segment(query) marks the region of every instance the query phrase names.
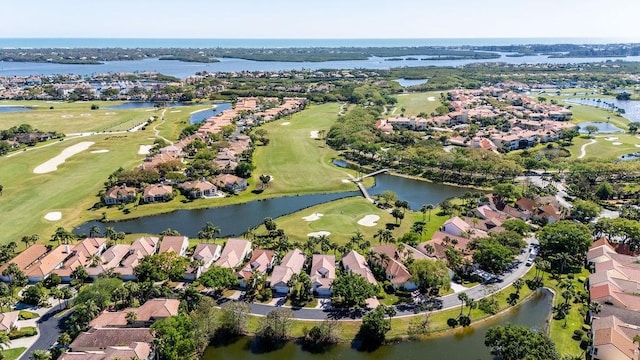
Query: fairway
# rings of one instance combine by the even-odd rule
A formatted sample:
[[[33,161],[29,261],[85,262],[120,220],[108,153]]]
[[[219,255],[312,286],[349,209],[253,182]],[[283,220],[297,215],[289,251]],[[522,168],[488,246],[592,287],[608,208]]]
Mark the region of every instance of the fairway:
[[[418,114],[423,112],[429,115],[438,107],[442,105],[440,98],[441,91],[435,91],[431,92],[427,92],[403,94],[396,96],[398,102],[395,107],[389,115],[392,116],[400,116],[402,107],[405,109],[404,116],[417,116]]]
[[[150,130],[124,134],[112,135],[107,134],[61,141],[45,147],[35,148],[12,157],[0,157],[0,183],[4,187],[0,202],[0,228],[4,231],[0,232],[0,244],[12,241],[19,242],[21,236],[35,234],[40,236],[41,241],[49,240],[57,226],[63,226],[68,230],[91,217],[99,217],[98,213],[85,211],[98,200],[96,195],[103,188],[103,184],[111,173],[120,167],[129,168],[137,165],[144,157],[137,154],[139,145],[149,143]],[[70,146],[86,141],[89,139],[95,143],[90,150],[109,150],[108,152],[94,153],[84,151],[71,156],[53,172],[38,174],[32,173],[35,167],[58,155]],[[58,221],[49,221],[44,219],[45,214],[54,211],[62,212],[62,219]]]
[[[311,138],[311,132],[323,130],[327,131],[336,120],[340,105],[336,103],[330,103],[321,105],[310,105],[301,112],[264,125],[260,128],[267,130],[270,141],[267,146],[257,146],[254,155],[254,163],[256,167],[253,173],[254,183],[259,183],[259,175],[264,174],[272,175],[273,179],[264,193],[269,194],[296,194],[352,190],[357,189],[353,183],[342,181],[349,178],[349,174],[355,175],[355,173],[346,169],[339,168],[331,164],[332,159],[339,154],[324,144],[323,140]]]
[[[0,129],[5,129],[22,124],[28,124],[41,131],[54,131],[67,134],[84,132],[125,131],[145,121],[152,116],[159,116],[161,110],[154,108],[147,109],[109,110],[104,108],[117,105],[122,102],[112,102],[98,101],[65,103],[67,102],[21,101],[0,101],[0,105],[9,105],[30,106],[33,110],[17,112],[0,113]],[[91,104],[99,105],[99,110],[91,110]]]
[[[309,233],[324,231],[330,232],[329,239],[340,244],[345,244],[358,230],[362,233],[365,239],[370,241],[372,245],[378,245],[378,240],[373,237],[379,229],[384,229],[386,224],[395,224],[395,220],[388,211],[380,209],[362,197],[353,197],[319,205],[282,217],[275,219],[278,227],[283,229],[291,241],[305,242]],[[394,237],[398,238],[408,232],[415,219],[415,213],[407,211],[401,225],[392,231]],[[359,225],[358,221],[368,215],[376,215],[380,217],[376,226],[367,226]],[[303,218],[316,213],[322,214],[319,220],[307,221]],[[265,232],[264,226],[260,226],[257,231],[258,234]]]

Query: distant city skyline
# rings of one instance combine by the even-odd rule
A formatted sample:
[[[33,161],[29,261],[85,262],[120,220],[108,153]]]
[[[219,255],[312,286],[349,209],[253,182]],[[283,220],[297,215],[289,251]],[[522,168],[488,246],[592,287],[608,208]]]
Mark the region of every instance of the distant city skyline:
[[[509,0],[390,1],[386,0],[325,0],[318,2],[298,0],[241,0],[231,1],[175,0],[135,1],[113,0],[102,2],[79,0],[46,1],[42,0],[11,2],[0,0],[3,8],[9,12],[0,24],[0,38],[131,38],[290,39],[445,38],[603,38],[638,40],[634,27],[640,8],[640,2],[635,0],[619,0],[612,4],[598,0],[539,0],[532,3]]]

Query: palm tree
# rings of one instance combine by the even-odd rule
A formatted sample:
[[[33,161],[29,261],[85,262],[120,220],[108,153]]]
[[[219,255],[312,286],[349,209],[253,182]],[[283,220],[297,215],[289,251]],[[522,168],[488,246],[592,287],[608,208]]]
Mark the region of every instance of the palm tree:
[[[513,282],[513,286],[515,289],[516,290],[516,294],[520,294],[519,293],[521,289],[524,285],[524,281],[522,279],[518,278]]]
[[[94,267],[101,263],[102,261],[102,259],[100,255],[96,253],[96,254],[91,255],[88,259],[88,263],[90,267]]]
[[[220,234],[221,230],[221,229],[210,222],[207,222],[203,227],[198,233],[198,238],[207,241],[211,239],[215,241],[216,236]]]
[[[469,297],[466,301],[466,305],[469,309],[468,315],[467,315],[470,319],[470,315],[473,308],[474,310],[478,305],[478,304],[474,299]]]
[[[106,226],[104,232],[105,237],[113,241],[115,241],[117,240],[116,235],[117,233],[113,227],[110,226]]]
[[[127,312],[126,317],[127,324],[130,325],[134,324],[137,320],[137,313],[134,311],[129,311],[131,312]]]
[[[422,221],[425,222],[426,220],[426,216],[428,209],[426,204],[422,204],[420,208],[420,212],[422,213]]]
[[[90,227],[89,233],[89,237],[92,238],[96,236],[96,235],[100,235],[101,231],[100,227],[96,225],[94,225]]]
[[[7,332],[2,331],[4,332],[0,332],[0,350],[3,349],[8,349],[11,343],[11,342],[7,333]]]
[[[50,352],[49,352],[45,350],[35,350],[29,355],[29,360],[51,360],[52,357]]]
[[[457,295],[458,298],[461,302],[460,316],[462,315],[465,304],[469,301],[469,297],[468,296],[465,292],[462,292]]]
[[[304,249],[308,254],[312,255],[315,251],[316,244],[318,243],[318,238],[313,236],[309,236],[306,243],[304,245]]]
[[[54,234],[51,239],[53,241],[57,241],[59,245],[61,242],[65,244],[67,244],[70,239],[71,239],[73,235],[67,231],[67,230],[62,227],[58,227],[55,231]]]
[[[373,235],[374,240],[376,237],[379,241],[380,246],[381,245],[384,237],[385,229],[380,228],[380,229],[377,230],[376,234]]]
[[[427,255],[433,255],[433,254],[435,251],[434,247],[430,244],[428,244],[428,243],[424,245],[425,253],[426,251]]]
[[[61,345],[66,348],[71,342],[71,337],[67,332],[63,333],[59,336],[57,341],[59,345]]]
[[[331,248],[331,241],[328,236],[323,234],[318,239],[322,253],[324,253],[328,252]]]
[[[432,204],[427,204],[426,207],[428,214],[428,221],[430,221],[430,217],[431,211],[432,210],[434,209],[434,205]]]
[[[398,208],[394,208],[391,213],[395,220],[395,224],[398,225],[398,219],[400,219],[400,225],[404,217],[404,213]]]
[[[331,242],[330,245],[329,244],[331,251],[332,249],[334,253],[334,257],[337,256],[337,251],[340,247],[340,245],[339,244],[335,242]]]
[[[25,250],[28,247],[31,241],[31,240],[30,236],[25,236],[27,235],[23,236],[22,237],[20,241],[24,243],[25,245]]]
[[[266,174],[263,174],[259,176],[259,179],[262,185],[262,189],[264,189],[269,186],[268,185],[271,180],[271,176]]]

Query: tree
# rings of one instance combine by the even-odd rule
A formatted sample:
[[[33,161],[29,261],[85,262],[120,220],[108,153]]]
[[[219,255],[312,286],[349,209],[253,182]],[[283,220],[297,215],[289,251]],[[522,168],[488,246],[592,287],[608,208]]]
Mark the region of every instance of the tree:
[[[520,291],[524,285],[525,284],[523,280],[519,278],[518,278],[512,284],[515,289],[517,294],[519,294]]]
[[[288,339],[290,329],[293,323],[292,319],[294,315],[290,309],[276,308],[268,313],[267,316],[261,319],[260,326],[256,335],[259,341],[266,346],[271,346],[279,344]]]
[[[173,281],[177,281],[182,279],[189,263],[188,259],[179,255],[174,252],[165,252],[163,253],[144,257],[134,270],[138,281],[144,282],[147,281],[162,281],[169,279]]]
[[[559,360],[560,357],[555,348],[555,344],[544,333],[529,329],[527,327],[508,324],[505,326],[496,326],[489,328],[485,336],[485,346],[490,347],[492,355],[503,360]]]
[[[80,285],[84,284],[89,277],[89,275],[84,266],[77,266],[71,273],[71,277],[75,282],[76,283]]]
[[[505,221],[504,221],[502,226],[507,230],[515,232],[523,236],[527,234],[531,229],[531,228],[524,220],[520,219],[512,218],[514,219],[509,219]]]
[[[221,331],[230,336],[236,336],[244,334],[246,330],[250,308],[248,304],[244,302],[228,302],[222,306],[219,317],[219,326]]]
[[[198,280],[202,285],[208,288],[212,288],[217,294],[221,293],[224,289],[228,289],[236,286],[239,284],[238,279],[236,275],[233,270],[229,268],[225,268],[218,266],[212,266],[209,270],[204,273]]]
[[[397,200],[397,195],[394,191],[386,190],[379,195],[379,199],[383,201],[385,205],[387,205],[393,203]]]
[[[365,300],[375,295],[375,289],[365,278],[359,275],[348,272],[339,274],[332,284],[332,303],[337,308],[352,308],[356,307],[361,308],[365,308]]]
[[[640,128],[640,122],[632,122],[628,124],[628,128],[630,133],[632,134],[636,134]]]
[[[514,256],[510,249],[494,240],[489,238],[475,243],[475,251],[473,255],[474,260],[482,269],[495,274],[499,274],[505,270],[513,260]]]
[[[45,350],[34,350],[29,356],[29,360],[51,360],[52,356],[50,352]]]
[[[449,272],[445,263],[440,260],[414,260],[409,266],[409,271],[412,275],[411,280],[420,288],[421,292],[431,295],[434,294],[438,294],[440,290],[449,290],[450,282]]]
[[[55,231],[51,239],[52,241],[56,241],[59,243],[68,244],[69,240],[73,239],[74,235],[62,227],[58,227]]]
[[[320,325],[315,325],[305,333],[302,339],[302,345],[304,350],[315,352],[322,352],[330,346],[339,343],[339,325],[337,321],[333,320],[324,320]]]
[[[262,189],[265,189],[268,185],[271,180],[271,176],[266,174],[263,174],[259,176],[259,179],[262,185]]]
[[[46,306],[47,296],[45,288],[41,284],[37,284],[29,287],[22,293],[22,302],[30,305],[37,306]]]
[[[263,224],[264,224],[266,230],[270,232],[274,231],[277,229],[277,225],[273,220],[271,217],[268,217],[263,220]]]
[[[313,298],[312,293],[313,287],[310,276],[305,272],[301,272],[297,274],[294,274],[288,283],[289,289],[290,287],[289,298],[292,305],[297,306],[303,306]]]
[[[571,211],[572,217],[579,221],[583,223],[588,223],[597,216],[602,211],[602,207],[592,201],[586,200],[577,200],[573,202],[573,207]]]
[[[92,303],[99,308],[97,309],[102,310],[112,303],[115,290],[123,286],[122,280],[115,278],[98,278],[91,284],[82,288],[74,300],[74,304],[79,305],[79,304]],[[63,288],[63,290],[69,288]]]
[[[253,165],[248,162],[242,161],[240,162],[239,162],[234,171],[235,175],[242,178],[247,179],[251,177],[251,173],[253,169]]]
[[[204,351],[218,331],[218,312],[217,305],[214,300],[208,297],[202,297],[194,304],[194,308],[189,313],[194,329],[194,338],[198,354],[200,358]]]
[[[89,238],[92,238],[96,236],[96,235],[100,235],[101,231],[100,227],[96,225],[94,225],[90,227],[89,234]]]
[[[387,313],[384,306],[378,306],[375,310],[369,312],[364,316],[357,336],[362,342],[362,347],[366,349],[377,348],[383,343],[386,337],[386,333],[391,330],[391,321],[386,317]]]
[[[202,240],[207,240],[205,241],[211,240],[215,241],[216,236],[220,234],[221,230],[221,229],[210,222],[207,222],[203,227],[198,233],[198,238]]]
[[[522,196],[521,190],[512,183],[502,183],[494,186],[494,193],[506,201],[514,200]]]
[[[584,130],[587,131],[588,136],[590,136],[594,133],[596,133],[600,130],[599,129],[597,126],[593,125],[589,125],[585,127]]]
[[[3,189],[4,189],[3,185],[0,185],[0,196],[4,195],[3,194]]]
[[[592,241],[591,231],[586,225],[564,220],[546,226],[539,232],[538,237],[540,244],[540,255],[551,263],[551,268],[559,269],[563,273],[567,265],[569,268],[578,268],[584,263],[587,251]],[[565,254],[565,258],[559,258],[558,254]]]
[[[396,225],[398,225],[398,219],[400,219],[400,223],[401,223],[403,218],[404,218],[404,213],[398,208],[394,208],[391,213],[392,216],[394,217]]]
[[[11,294],[13,294],[13,289],[24,286],[28,283],[28,279],[22,270],[18,265],[14,263],[10,263],[8,267],[2,271],[2,276],[9,277],[9,282],[11,289]]]
[[[3,331],[4,332],[0,332],[0,350],[8,348],[11,344],[11,342],[7,332]]]
[[[606,182],[602,182],[597,188],[595,194],[600,200],[607,200],[611,198],[615,193],[615,191],[613,187],[610,183]]]
[[[157,321],[151,326],[154,336],[154,343],[159,360],[165,360],[196,359],[196,343],[194,337],[194,327],[190,317],[186,315],[177,315]]]
[[[137,320],[137,313],[134,311],[128,311],[126,315],[126,319],[127,325],[131,325],[135,323]]]

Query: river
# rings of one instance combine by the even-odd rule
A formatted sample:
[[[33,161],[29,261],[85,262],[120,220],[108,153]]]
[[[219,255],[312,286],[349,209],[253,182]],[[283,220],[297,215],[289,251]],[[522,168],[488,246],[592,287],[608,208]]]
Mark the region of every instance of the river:
[[[398,359],[406,360],[423,359],[467,360],[480,359],[492,359],[488,348],[484,346],[484,337],[489,327],[511,323],[539,329],[545,329],[552,303],[552,295],[547,291],[542,291],[537,293],[528,300],[511,310],[474,326],[459,329],[451,335],[430,338],[422,341],[404,342],[383,346],[372,352],[362,352],[352,349],[348,344],[339,344],[323,354],[313,354],[302,350],[300,346],[294,343],[288,343],[281,349],[265,353],[260,353],[253,348],[251,338],[242,338],[229,345],[216,347],[211,346],[206,350],[202,360],[243,360],[247,359],[278,360],[288,359],[305,360],[331,360],[338,359],[361,360]]]
[[[289,196],[255,201],[239,204],[203,209],[180,210],[169,213],[149,216],[119,222],[107,223],[118,231],[129,233],[146,233],[157,234],[168,228],[178,230],[181,234],[191,237],[196,237],[198,232],[206,222],[212,222],[221,229],[220,237],[236,236],[259,224],[267,217],[275,218],[298,211],[319,204],[343,198],[362,195],[354,187],[354,191],[336,193]],[[376,175],[376,184],[369,190],[372,195],[379,194],[386,190],[397,192],[399,199],[408,201],[411,209],[419,209],[422,204],[431,204],[435,205],[447,198],[461,196],[469,189],[411,179],[386,174]],[[93,221],[82,224],[73,231],[77,234],[87,234],[91,226],[96,225],[103,229],[105,224],[97,221]],[[201,201],[211,201],[211,205],[215,206],[215,199]]]
[[[170,60],[149,59],[128,61],[112,61],[101,64],[66,64],[23,62],[0,62],[0,76],[6,77],[19,76],[63,74],[74,74],[84,76],[90,76],[101,73],[116,73],[120,72],[131,73],[147,71],[153,71],[180,78],[185,78],[199,72],[279,71],[302,70],[337,69],[387,69],[401,67],[441,66],[461,66],[476,63],[491,63],[500,62],[510,64],[563,64],[586,63],[622,60],[627,61],[640,62],[640,56],[635,56],[612,58],[550,58],[545,55],[539,55],[516,57],[508,57],[506,53],[501,53],[501,58],[492,59],[436,60],[419,60],[425,55],[401,56],[402,60],[387,61],[392,58],[372,57],[362,60],[307,62],[256,61],[233,58],[221,58],[219,62],[213,63],[199,63]]]

